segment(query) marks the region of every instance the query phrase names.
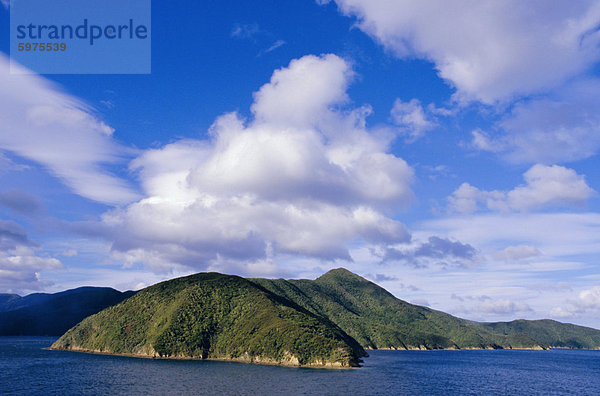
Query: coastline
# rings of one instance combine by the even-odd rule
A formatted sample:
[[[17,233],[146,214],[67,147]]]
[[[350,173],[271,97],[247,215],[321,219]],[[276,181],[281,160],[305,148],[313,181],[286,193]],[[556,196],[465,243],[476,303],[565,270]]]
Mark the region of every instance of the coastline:
[[[338,362],[300,364],[296,356],[286,355],[283,360],[276,360],[271,358],[255,357],[248,356],[235,358],[221,357],[213,357],[207,358],[184,356],[172,356],[166,357],[155,354],[143,354],[117,353],[81,348],[72,348],[68,349],[49,346],[43,349],[49,350],[73,352],[113,356],[117,356],[158,360],[178,360],[201,361],[213,361],[230,362],[250,364],[255,364],[296,368],[326,369],[331,370],[339,370],[352,369],[360,367],[359,365],[354,366],[350,365],[345,366]]]
[[[560,348],[538,346],[530,347],[508,347],[495,348],[491,347],[480,348],[472,347],[460,348],[456,347],[444,348],[428,348],[422,345],[418,347],[413,346],[396,348],[392,347],[376,348],[368,347],[364,347],[365,350],[384,350],[407,351],[457,351],[480,350],[545,350],[558,349]],[[585,348],[580,348],[581,350],[585,350]],[[564,349],[570,349],[568,348],[561,348]],[[594,350],[593,348],[588,350]]]
[[[531,351],[554,350],[575,350],[596,351],[600,351],[600,347],[596,348],[572,348],[568,347],[552,346],[544,347],[539,345],[535,347],[514,347],[506,348],[508,347],[496,348],[489,347],[483,348],[475,348],[471,347],[465,348],[458,348],[454,347],[450,348],[443,348],[429,349],[423,346],[419,347],[395,348],[392,347],[388,348],[380,348],[364,347],[364,349],[371,351],[373,350],[400,351],[455,351],[498,350],[514,350]]]

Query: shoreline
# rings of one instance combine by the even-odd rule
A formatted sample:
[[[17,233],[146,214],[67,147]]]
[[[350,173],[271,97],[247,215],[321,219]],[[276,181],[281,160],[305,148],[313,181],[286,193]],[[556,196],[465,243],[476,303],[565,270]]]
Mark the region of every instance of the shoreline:
[[[391,347],[374,348],[370,347],[362,347],[366,350],[384,350],[407,351],[457,351],[480,350],[545,350],[554,349],[551,347],[544,347],[539,345],[532,347],[523,347],[519,348],[517,347],[513,348],[513,347],[508,348],[504,347],[497,348],[489,347],[482,348],[474,347],[469,347],[461,348],[457,347],[443,348],[428,348],[422,345],[418,347],[408,346],[410,347],[397,347],[399,348]]]
[[[418,347],[401,347],[397,348],[391,347],[385,348],[387,347],[380,348],[364,347],[365,350],[378,350],[411,351],[464,351],[491,350],[549,350],[555,348],[549,347],[538,346],[532,347],[512,347],[508,348],[504,347],[499,348],[487,347],[483,348],[473,347],[460,348],[456,347],[444,348],[428,348],[424,346]],[[563,349],[569,349],[568,347]]]
[[[307,364],[301,364],[291,361],[288,363],[267,358],[264,359],[255,357],[251,358],[206,358],[179,356],[174,356],[164,357],[156,355],[123,353],[116,353],[94,350],[78,348],[74,349],[54,348],[50,346],[42,349],[57,351],[75,352],[82,353],[102,355],[127,357],[136,358],[156,360],[173,360],[196,361],[205,361],[228,362],[250,364],[258,364],[263,365],[296,368],[324,369],[329,370],[348,370],[361,367],[360,365],[354,366],[344,366],[339,362],[324,364],[313,363]]]
[[[510,350],[533,351],[560,350],[577,350],[596,351],[600,351],[600,347],[598,348],[575,348],[565,347],[551,346],[547,347],[537,346],[539,347],[505,348],[494,348],[490,347],[484,348],[439,348],[435,349],[419,348],[380,348],[364,347],[365,350],[372,351],[376,350],[395,351],[463,351],[470,351],[493,350]]]
[[[316,363],[306,364],[301,364],[291,361],[288,363],[284,361],[278,361],[268,358],[263,359],[254,357],[252,358],[214,358],[204,358],[180,356],[176,356],[164,357],[156,355],[123,353],[115,353],[96,350],[82,349],[78,348],[74,349],[54,348],[51,346],[42,349],[48,350],[74,352],[101,355],[115,356],[157,360],[205,361],[226,362],[275,366],[293,368],[303,368],[333,370],[349,370],[363,367],[359,364],[355,366],[344,366],[339,363],[329,364],[320,364]],[[366,347],[365,351],[396,351],[400,352],[407,351],[473,351],[496,350],[535,351],[568,350],[577,350],[600,351],[600,348],[593,349],[581,348],[556,347],[509,348],[443,348],[437,349],[415,348],[374,348]]]

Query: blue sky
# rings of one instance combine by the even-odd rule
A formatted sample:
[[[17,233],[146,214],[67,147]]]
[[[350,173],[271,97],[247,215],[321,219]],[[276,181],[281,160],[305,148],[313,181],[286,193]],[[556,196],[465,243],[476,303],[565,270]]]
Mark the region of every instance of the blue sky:
[[[600,65],[600,1],[563,1],[550,9],[541,1],[430,2],[349,0],[309,1],[152,2],[152,74],[146,75],[9,75],[7,33],[0,38],[0,292],[52,292],[87,284],[133,290],[162,280],[200,271],[216,271],[246,276],[314,278],[329,269],[342,266],[377,282],[400,298],[474,320],[495,320],[549,318],[600,327],[600,198]],[[8,26],[9,10],[0,7],[0,25]]]

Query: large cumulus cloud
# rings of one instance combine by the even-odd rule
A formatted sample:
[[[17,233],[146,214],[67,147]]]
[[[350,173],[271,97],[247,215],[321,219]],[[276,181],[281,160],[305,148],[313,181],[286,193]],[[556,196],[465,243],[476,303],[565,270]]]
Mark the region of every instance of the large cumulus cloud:
[[[405,227],[393,217],[414,198],[410,187],[414,172],[405,161],[388,152],[393,135],[383,130],[373,131],[367,130],[365,119],[371,111],[368,106],[351,108],[345,91],[353,76],[350,64],[335,55],[309,56],[292,61],[287,67],[275,71],[270,81],[255,93],[251,120],[245,120],[235,113],[225,114],[215,121],[206,140],[183,140],[146,152],[133,162],[132,167],[139,175],[147,197],[121,209],[116,209],[104,215],[103,222],[113,230],[113,254],[128,263],[144,262],[158,270],[180,265],[197,268],[218,268],[219,263],[245,262],[249,265],[282,256],[299,256],[330,260],[337,259],[350,260],[348,245],[356,241],[376,245],[408,241],[410,236]]]

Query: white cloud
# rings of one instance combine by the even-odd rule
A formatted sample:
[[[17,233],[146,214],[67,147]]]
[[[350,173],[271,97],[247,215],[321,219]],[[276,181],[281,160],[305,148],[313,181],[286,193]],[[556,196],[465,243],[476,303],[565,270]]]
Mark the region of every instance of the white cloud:
[[[590,213],[526,213],[504,214],[476,214],[465,216],[450,217],[426,221],[416,227],[419,231],[415,231],[415,237],[422,235],[437,235],[453,238],[470,244],[483,251],[495,251],[504,249],[508,246],[523,245],[534,246],[543,253],[545,261],[566,260],[565,265],[569,263],[568,258],[574,255],[583,256],[600,254],[600,214]]]
[[[487,300],[483,302],[474,309],[485,314],[498,315],[512,315],[525,312],[532,310],[530,306],[523,302],[504,299],[493,301]]]
[[[61,256],[66,257],[72,257],[77,256],[78,252],[78,251],[74,249],[71,249],[64,251],[58,254]]]
[[[530,258],[540,256],[542,253],[536,248],[532,246],[524,245],[518,245],[514,246],[509,246],[500,251],[495,252],[491,255],[497,260],[510,261],[516,261]]]
[[[263,53],[268,53],[273,51],[285,45],[286,43],[284,40],[278,39],[269,47],[265,50],[264,51]]]
[[[585,80],[572,83],[547,96],[517,103],[497,126],[499,132],[494,136],[479,130],[474,131],[472,143],[476,149],[498,153],[510,162],[517,163],[527,163],[536,162],[548,164],[557,162],[572,161],[587,158],[595,154],[600,147],[600,80]]]
[[[257,23],[253,23],[251,24],[235,24],[230,32],[230,36],[234,38],[245,39],[251,39],[261,31]]]
[[[365,127],[364,118],[370,113],[367,108],[351,109],[339,108],[347,99],[345,91],[353,73],[345,61],[335,55],[308,56],[290,62],[290,66],[275,71],[271,80],[254,95],[253,120],[247,122],[234,113],[220,116],[211,128],[209,140],[183,140],[144,153],[132,163],[132,168],[138,171],[147,197],[124,208],[105,213],[103,222],[114,230],[113,253],[129,264],[144,262],[157,271],[179,266],[195,268],[235,268],[234,262],[255,263],[243,271],[271,271],[272,265],[268,258],[285,255],[350,260],[347,244],[358,239],[371,244],[383,244],[407,241],[410,237],[403,225],[386,214],[406,206],[413,198],[410,186],[414,172],[404,161],[388,152],[391,137],[385,134],[370,133]]]
[[[579,309],[574,306],[567,306],[563,307],[555,307],[551,309],[549,313],[551,317],[559,319],[573,318],[577,313]]]
[[[557,3],[550,7],[542,0],[524,2],[517,0],[498,1],[488,0],[475,2],[464,0],[450,2],[441,0],[424,2],[352,0],[335,0],[342,14],[357,18],[357,26],[399,57],[406,58],[417,57],[433,62],[440,77],[457,90],[453,98],[460,104],[478,101],[487,104],[515,105],[508,108],[509,113],[493,126],[497,133],[490,135],[478,129],[473,132],[472,146],[478,149],[497,153],[511,162],[549,164],[588,158],[600,150],[600,80],[585,76],[600,60],[600,53],[597,49],[600,42],[600,3],[594,0],[580,0]]]
[[[579,293],[579,299],[583,307],[588,308],[596,309],[600,309],[600,286],[596,286],[592,288],[584,290]]]
[[[568,300],[562,304],[553,308],[550,312],[551,316],[561,319],[568,318],[581,317],[587,313],[592,312],[596,313],[600,312],[600,286],[595,286],[588,289],[581,290],[578,294],[576,298]]]
[[[525,184],[517,187],[507,192],[499,191],[483,191],[464,182],[448,199],[449,210],[464,213],[471,213],[477,210],[482,202],[489,210],[510,211],[528,211],[548,207],[575,206],[583,206],[587,200],[593,196],[596,192],[588,186],[583,175],[579,175],[573,170],[558,165],[548,166],[537,164],[524,173]]]
[[[20,164],[16,163],[4,153],[0,150],[0,175],[6,172],[13,171],[21,171],[26,170],[30,168],[28,165]]]
[[[350,252],[355,261],[346,267],[360,274],[384,273],[390,280],[385,283],[385,288],[398,297],[407,301],[426,299],[433,308],[472,320],[485,321],[495,320],[534,319],[551,317],[562,319],[550,313],[554,307],[563,307],[570,299],[578,299],[580,291],[598,283],[598,278],[595,268],[595,262],[600,253],[600,215],[596,213],[489,213],[432,219],[414,224],[411,228],[413,242],[404,245],[408,254],[411,246],[419,246],[431,235],[436,235],[441,239],[460,242],[464,246],[470,246],[477,251],[479,259],[476,265],[449,266],[429,265],[422,266],[400,265],[396,260],[381,261],[383,249],[358,246]],[[592,308],[588,308],[587,313],[574,315],[576,323],[599,328],[600,324]],[[409,290],[402,285],[415,285],[418,290]],[[471,249],[461,249],[467,252]]]
[[[477,262],[478,251],[471,245],[448,239],[435,236],[430,236],[426,242],[421,242],[413,241],[409,244],[405,244],[387,247],[383,253],[382,261],[404,262],[418,268],[422,268],[434,265],[445,267],[466,267],[471,266]]]
[[[29,291],[40,289],[48,284],[42,280],[40,272],[44,270],[52,270],[62,268],[62,263],[58,260],[54,258],[41,256],[37,255],[35,250],[39,250],[38,245],[28,238],[25,230],[19,225],[11,221],[0,220],[0,289],[5,290],[10,293],[20,293],[25,290]]]
[[[394,124],[398,125],[408,136],[408,142],[413,141],[423,136],[428,131],[433,129],[437,124],[426,115],[422,106],[418,99],[413,99],[408,102],[404,102],[397,98],[390,113]]]
[[[276,70],[273,74],[269,83],[262,86],[259,91],[254,94],[254,102],[251,109],[255,117],[256,123],[265,123],[286,128],[293,127],[305,127],[313,125],[324,117],[332,106],[343,103],[347,101],[346,89],[353,73],[348,63],[335,55],[329,54],[321,57],[310,55],[291,61],[288,67]]]
[[[400,57],[421,57],[433,62],[441,77],[454,86],[460,99],[475,100],[490,103],[536,92],[556,86],[587,69],[600,58],[597,48],[600,38],[597,26],[600,20],[600,3],[592,0],[584,0],[554,3],[551,8],[543,1],[495,1],[491,0],[475,2],[464,0],[450,2],[442,0],[425,2],[353,0],[335,0],[343,14],[357,17],[357,26]]]
[[[131,201],[136,195],[125,182],[103,169],[101,165],[120,161],[128,151],[116,143],[112,137],[113,129],[101,121],[94,115],[93,110],[79,100],[63,92],[49,81],[39,76],[31,74],[9,74],[9,59],[0,53],[0,116],[2,120],[0,127],[0,148],[43,165],[54,175],[61,179],[78,194],[90,199],[105,203],[123,203]]]
[[[351,251],[354,262],[347,265],[348,269],[374,280],[374,271],[384,273],[388,279],[383,286],[397,297],[407,301],[426,299],[431,307],[457,316],[479,321],[547,318],[553,307],[562,305],[570,298],[576,284],[584,284],[585,274],[596,273],[592,264],[600,252],[600,219],[597,215],[588,213],[583,215],[543,214],[496,215],[476,216],[433,220],[412,226],[414,240],[423,240],[431,233],[453,239],[457,239],[476,248],[484,259],[475,266],[450,266],[444,267],[433,265],[419,267],[403,265],[393,261],[381,262],[381,250],[365,247],[357,247]],[[511,256],[533,254],[536,248],[544,255],[523,258],[510,262],[495,258],[492,253],[506,250]],[[577,317],[577,323],[599,327],[597,315],[585,315]],[[589,264],[565,260],[574,256]],[[530,248],[519,246],[525,240]],[[412,284],[416,289],[404,287]],[[591,284],[598,284],[596,277]],[[306,276],[318,276],[318,272]]]
[[[478,150],[493,152],[500,152],[506,147],[505,143],[500,141],[491,139],[488,133],[480,129],[475,129],[477,130],[472,131],[472,141],[471,143],[474,148]]]
[[[451,196],[448,197],[448,207],[450,211],[462,213],[472,213],[478,210],[479,202],[485,199],[486,193],[465,182],[460,185],[458,189],[453,192]]]
[[[565,168],[557,165],[549,166],[540,165],[538,164],[529,169],[524,175],[526,185],[519,186],[507,193],[507,203],[509,207],[518,210],[527,210],[545,206],[576,205],[581,205],[595,193],[586,183],[584,176],[578,174],[572,169]]]

